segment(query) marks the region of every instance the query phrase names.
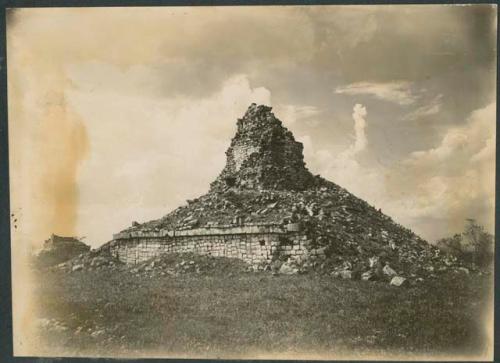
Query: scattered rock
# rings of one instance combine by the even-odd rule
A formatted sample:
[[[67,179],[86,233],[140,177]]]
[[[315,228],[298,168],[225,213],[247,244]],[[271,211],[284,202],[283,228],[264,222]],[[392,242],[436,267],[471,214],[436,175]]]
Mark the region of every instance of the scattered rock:
[[[277,259],[278,260],[274,260],[271,264],[271,270],[274,271],[279,271],[283,263],[281,260]]]
[[[393,277],[397,275],[397,272],[390,267],[389,265],[385,265],[382,270],[385,275],[391,277]]]
[[[352,271],[348,270],[344,270],[339,272],[339,276],[343,279],[352,279]]]
[[[94,338],[96,338],[104,334],[105,332],[106,331],[102,329],[94,331],[90,335]]]
[[[253,226],[271,226],[290,233],[285,238],[298,232],[305,235],[300,241],[300,254],[297,250],[297,241],[281,245],[270,251],[260,249],[252,250],[243,258],[251,265],[250,270],[261,271],[269,262],[271,271],[283,273],[307,270],[338,271],[333,274],[343,278],[372,280],[376,279],[393,280],[399,274],[407,276],[414,272],[419,276],[427,277],[455,265],[440,254],[438,250],[406,228],[398,224],[375,207],[356,197],[338,185],[310,172],[304,164],[303,146],[273,113],[271,107],[252,104],[241,119],[237,120],[237,130],[226,152],[226,165],[212,184],[208,193],[192,200],[160,219],[133,226],[119,233],[153,233],[191,230],[196,226],[226,228],[245,225]],[[176,274],[205,271],[196,267],[183,268],[187,262],[183,261],[174,268]],[[294,262],[280,265],[270,263],[277,257],[284,260],[292,255]],[[123,243],[119,237],[109,243]],[[259,246],[269,246],[268,240]],[[222,251],[213,251],[219,256]]]
[[[83,269],[83,265],[79,264],[78,265],[74,265],[71,270],[73,271],[71,272],[79,271]]]
[[[298,273],[299,270],[298,269],[293,267],[287,263],[283,263],[280,268],[279,271],[280,274],[285,274],[289,275]]]
[[[375,276],[373,272],[371,271],[365,271],[361,276],[361,280],[367,281],[376,279],[375,278]]]
[[[61,269],[63,263],[84,253],[86,253],[90,250],[90,246],[89,246],[78,239],[74,237],[64,237],[53,234],[43,244],[42,248],[35,256],[34,263],[38,266],[44,268],[56,266]]]
[[[401,286],[407,281],[406,278],[400,276],[396,276],[392,278],[390,282],[390,285],[397,286]]]

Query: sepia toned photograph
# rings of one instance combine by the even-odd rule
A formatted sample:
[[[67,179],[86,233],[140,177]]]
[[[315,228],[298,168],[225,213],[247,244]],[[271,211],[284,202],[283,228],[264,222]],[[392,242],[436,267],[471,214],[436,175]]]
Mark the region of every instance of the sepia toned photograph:
[[[225,359],[493,361],[497,43],[497,5],[398,4],[384,5],[80,7],[14,8],[6,9],[7,82],[12,279],[13,355],[20,357],[163,358]]]

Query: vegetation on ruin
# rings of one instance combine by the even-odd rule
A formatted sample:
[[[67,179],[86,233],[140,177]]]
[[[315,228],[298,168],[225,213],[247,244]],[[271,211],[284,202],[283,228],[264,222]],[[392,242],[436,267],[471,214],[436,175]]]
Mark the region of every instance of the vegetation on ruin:
[[[494,236],[486,231],[484,227],[480,225],[473,219],[467,219],[465,228],[463,232],[447,238],[443,238],[437,241],[436,245],[444,252],[457,258],[467,264],[474,266],[488,267],[494,261]]]

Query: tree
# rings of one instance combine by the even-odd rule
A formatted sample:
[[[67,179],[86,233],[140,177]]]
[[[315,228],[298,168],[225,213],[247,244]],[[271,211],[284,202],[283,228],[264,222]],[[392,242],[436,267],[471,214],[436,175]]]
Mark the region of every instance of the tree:
[[[437,241],[437,246],[444,252],[453,255],[462,260],[471,263],[475,265],[484,267],[493,261],[493,244],[494,240],[493,235],[485,231],[483,226],[479,225],[474,219],[468,219],[463,233],[454,235],[453,237],[445,238]]]
[[[436,246],[444,252],[448,254],[450,254],[459,258],[463,257],[462,236],[461,234],[455,234],[453,237],[443,238],[437,241],[437,242]]]
[[[473,219],[467,219],[467,224],[463,234],[464,238],[465,246],[467,246],[467,251],[471,256],[472,264],[483,266],[489,262],[493,256],[493,236],[484,230],[484,227],[480,225]]]

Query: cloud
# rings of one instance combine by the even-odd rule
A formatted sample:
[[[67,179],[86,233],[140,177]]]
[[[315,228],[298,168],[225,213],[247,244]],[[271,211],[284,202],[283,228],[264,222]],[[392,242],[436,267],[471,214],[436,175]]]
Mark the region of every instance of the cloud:
[[[381,100],[392,102],[402,105],[409,105],[414,103],[418,97],[411,92],[411,82],[400,81],[398,82],[377,83],[365,82],[359,82],[336,88],[335,93],[340,94],[345,94],[353,96],[356,95],[369,95]]]
[[[311,22],[317,26],[316,36],[321,49],[329,48],[328,45],[332,43],[337,44],[336,50],[337,54],[341,54],[343,49],[354,48],[370,41],[375,34],[379,26],[379,22],[373,11],[367,10],[360,7],[330,7],[328,8],[336,14],[333,17],[331,12],[325,11],[323,7],[313,6],[315,7],[303,7],[304,11],[308,15]]]
[[[321,112],[317,107],[308,105],[295,105],[288,104],[284,105],[275,105],[274,109],[276,113],[282,121],[290,125],[295,123],[301,120],[306,120],[310,121],[309,119],[320,114]]]
[[[353,109],[353,112],[352,116],[355,123],[354,127],[355,133],[355,142],[352,146],[353,153],[354,155],[359,152],[363,151],[366,147],[367,143],[367,139],[365,131],[366,123],[365,118],[367,114],[366,108],[360,104],[356,104]]]
[[[412,152],[411,157],[404,162],[405,166],[410,166],[424,170],[429,170],[429,166],[439,166],[442,172],[448,174],[455,174],[462,171],[458,169],[471,164],[470,159],[487,150],[491,150],[491,140],[494,140],[495,130],[495,104],[492,103],[487,106],[471,113],[463,126],[458,126],[448,129],[442,138],[439,145],[428,150]]]
[[[68,91],[68,102],[84,122],[90,141],[88,157],[82,162],[78,180],[79,201],[77,232],[87,236],[88,242],[95,246],[108,241],[113,233],[129,225],[133,220],[144,221],[159,218],[191,198],[196,197],[206,192],[210,183],[223,168],[225,161],[225,151],[235,131],[236,119],[242,116],[251,102],[271,104],[271,92],[263,87],[252,87],[246,75],[234,75],[223,82],[215,92],[202,98],[194,100],[188,97],[152,98],[141,94],[140,87],[134,93],[115,93],[93,87],[82,89],[77,85],[88,83],[88,67],[74,68],[70,76],[75,89]],[[128,72],[112,72],[111,78],[122,77],[119,83],[135,82],[136,78]],[[109,214],[109,206],[113,206],[114,212]]]
[[[365,118],[368,114],[366,108],[361,104],[354,104],[352,116],[354,123],[354,141],[349,147],[339,154],[337,161],[342,161],[343,164],[347,161],[354,161],[356,156],[367,148],[368,141],[365,130],[367,125]]]
[[[495,136],[496,104],[492,103],[485,107],[474,111],[467,119],[464,125],[449,128],[441,139],[438,145],[427,150],[416,151],[400,163],[399,167],[392,171],[388,186],[390,191],[388,197],[394,200],[395,211],[403,216],[405,220],[414,225],[418,225],[419,221],[434,221],[433,225],[428,227],[426,235],[444,236],[451,231],[459,232],[466,218],[475,218],[492,232],[494,224],[495,177],[494,169],[495,161]]]
[[[441,111],[443,94],[439,94],[433,99],[432,99],[430,103],[419,107],[407,114],[402,117],[402,120],[411,121],[421,119],[438,113]]]
[[[494,133],[493,135],[492,133],[491,137],[486,140],[484,147],[472,156],[470,160],[475,163],[477,162],[480,163],[491,161],[493,161],[490,159],[494,158],[496,152],[495,150],[496,144],[495,146],[496,140]]]
[[[367,124],[366,118],[368,114],[367,109],[361,104],[356,104],[353,108],[352,116],[354,136],[352,141],[344,150],[339,153],[335,154],[328,148],[317,148],[314,144],[313,139],[307,135],[299,139],[304,145],[305,158],[309,166],[316,172],[342,186],[348,188],[349,191],[362,198],[376,204],[380,205],[385,201],[382,195],[384,186],[383,173],[378,169],[378,165],[373,165],[370,167],[361,164],[358,159],[361,154],[368,149],[369,145],[366,132]]]
[[[462,230],[465,218],[475,218],[491,232],[494,226],[495,179],[494,175],[495,155],[495,102],[472,112],[462,125],[449,128],[434,147],[413,152],[395,164],[387,165],[362,162],[360,156],[371,150],[367,132],[367,109],[358,103],[354,108],[352,115],[354,123],[354,140],[342,152],[335,154],[328,148],[316,148],[312,136],[306,136],[302,138],[306,160],[311,169],[344,187],[357,196],[366,200],[403,225],[411,226],[414,231],[431,242]]]

